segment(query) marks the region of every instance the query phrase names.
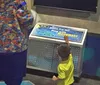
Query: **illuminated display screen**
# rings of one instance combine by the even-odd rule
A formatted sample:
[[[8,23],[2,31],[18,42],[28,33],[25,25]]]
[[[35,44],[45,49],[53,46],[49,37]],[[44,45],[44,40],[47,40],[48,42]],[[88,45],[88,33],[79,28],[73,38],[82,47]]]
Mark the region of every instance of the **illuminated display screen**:
[[[37,24],[34,29],[35,29],[31,35],[33,36],[37,36],[42,37],[51,38],[60,40],[64,40],[64,35],[67,35],[69,39],[69,41],[81,43],[82,41],[84,32],[74,30],[74,29],[63,27],[58,26],[46,25],[41,25]]]

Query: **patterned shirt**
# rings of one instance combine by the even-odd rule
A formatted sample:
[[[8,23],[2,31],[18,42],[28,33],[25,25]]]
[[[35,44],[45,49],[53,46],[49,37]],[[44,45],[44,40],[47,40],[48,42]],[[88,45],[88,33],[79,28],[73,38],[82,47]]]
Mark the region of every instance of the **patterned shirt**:
[[[0,52],[20,52],[26,49],[27,49],[27,44],[28,36],[27,38],[28,29],[31,28],[32,28],[33,19],[33,15],[32,17],[31,12],[29,12],[26,8],[26,2],[23,0],[0,0]]]

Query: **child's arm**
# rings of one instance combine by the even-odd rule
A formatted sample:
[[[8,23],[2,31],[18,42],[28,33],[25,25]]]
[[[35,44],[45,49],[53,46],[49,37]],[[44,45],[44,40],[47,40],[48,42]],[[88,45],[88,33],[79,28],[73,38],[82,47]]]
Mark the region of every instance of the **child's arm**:
[[[52,78],[53,81],[61,80],[65,78],[60,79],[60,78],[54,75]]]
[[[61,80],[61,79],[54,75],[52,78],[53,81]]]
[[[69,43],[68,36],[64,36],[64,41],[65,39],[66,45],[67,43],[69,47]]]

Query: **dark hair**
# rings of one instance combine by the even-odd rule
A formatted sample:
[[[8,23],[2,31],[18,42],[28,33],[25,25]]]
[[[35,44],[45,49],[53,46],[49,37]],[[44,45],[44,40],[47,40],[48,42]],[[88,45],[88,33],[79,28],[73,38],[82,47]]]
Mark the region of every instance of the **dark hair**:
[[[67,44],[63,44],[59,46],[58,47],[58,55],[63,59],[67,59],[69,57],[70,51],[70,46],[67,45]]]

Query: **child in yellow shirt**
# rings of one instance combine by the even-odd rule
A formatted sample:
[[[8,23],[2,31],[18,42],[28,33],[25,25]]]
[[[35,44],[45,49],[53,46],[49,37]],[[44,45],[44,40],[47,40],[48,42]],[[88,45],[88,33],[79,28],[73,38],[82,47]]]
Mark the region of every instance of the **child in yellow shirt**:
[[[55,76],[51,77],[53,78],[51,79],[55,81],[58,80],[58,84],[56,85],[72,85],[74,81],[74,75],[73,77],[74,69],[73,58],[71,53],[70,52],[70,48],[68,38],[67,36],[64,36],[64,38],[66,42],[66,44],[61,44],[63,45],[58,46],[58,54],[61,58],[62,60],[59,64],[57,68],[58,72],[58,76],[57,77]]]

